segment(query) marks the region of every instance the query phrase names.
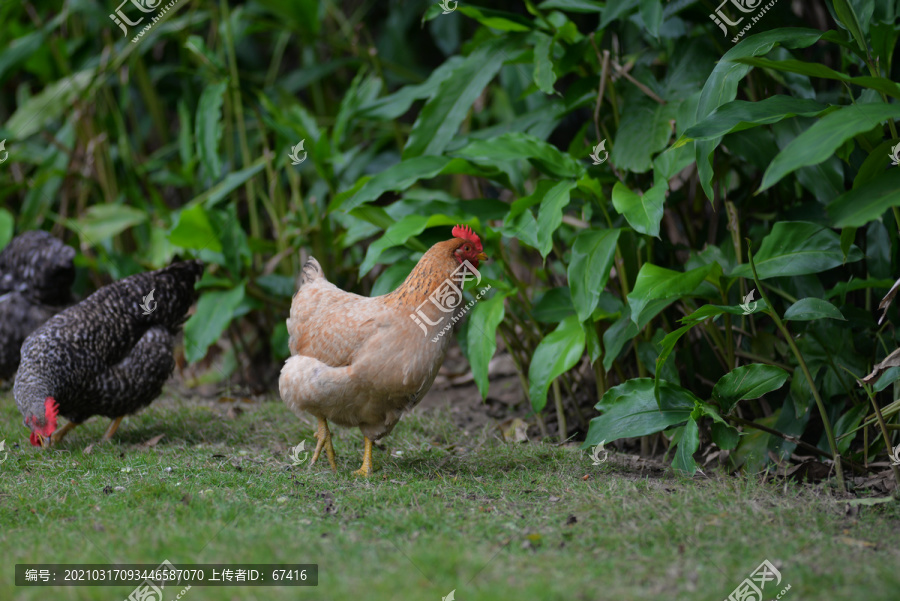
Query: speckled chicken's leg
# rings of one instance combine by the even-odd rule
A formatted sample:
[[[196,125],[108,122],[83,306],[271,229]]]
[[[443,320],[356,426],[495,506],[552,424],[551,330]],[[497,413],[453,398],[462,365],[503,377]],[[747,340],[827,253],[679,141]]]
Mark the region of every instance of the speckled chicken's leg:
[[[50,444],[55,444],[59,443],[68,432],[73,429],[81,423],[79,422],[72,422],[70,421],[60,428],[55,431],[49,438]]]
[[[364,437],[364,452],[363,463],[360,469],[353,472],[353,475],[367,477],[371,476],[373,472],[372,450],[373,444],[371,440],[367,437]]]
[[[101,440],[104,441],[109,441],[117,430],[124,417],[125,416],[121,416],[114,419],[103,436]]]
[[[310,463],[310,468],[316,463],[323,448],[325,449],[328,460],[332,470],[337,471],[335,459],[335,455],[332,442],[331,433],[328,427],[327,422],[324,418],[318,417],[318,424],[316,436],[318,442]]]

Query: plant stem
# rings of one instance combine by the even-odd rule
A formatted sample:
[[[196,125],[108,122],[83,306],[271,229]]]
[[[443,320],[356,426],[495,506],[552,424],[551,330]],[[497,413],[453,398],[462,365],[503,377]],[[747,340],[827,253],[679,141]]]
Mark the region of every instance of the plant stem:
[[[891,444],[889,432],[880,409],[875,399],[874,395],[871,391],[871,387],[867,384],[863,384],[863,387],[870,400],[876,415],[887,448],[890,454]],[[892,462],[891,467],[895,480],[895,484],[900,486],[900,468]],[[895,493],[900,492],[900,489],[895,487]]]
[[[795,343],[790,333],[774,308],[760,282],[753,257],[749,239],[747,239],[748,245],[748,258],[753,274],[754,280],[759,291],[768,308],[766,312],[772,317],[790,347],[802,370],[809,384],[818,408],[833,457],[840,492],[846,492],[840,454],[836,443],[833,429],[822,399],[818,391],[813,378],[803,357]]]

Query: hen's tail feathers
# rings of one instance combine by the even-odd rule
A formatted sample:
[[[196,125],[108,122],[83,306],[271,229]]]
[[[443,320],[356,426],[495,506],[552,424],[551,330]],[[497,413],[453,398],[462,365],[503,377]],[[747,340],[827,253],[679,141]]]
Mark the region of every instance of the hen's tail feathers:
[[[314,257],[310,257],[307,261],[302,269],[299,280],[298,289],[303,287],[307,283],[316,279],[325,277],[322,269],[319,263]]]

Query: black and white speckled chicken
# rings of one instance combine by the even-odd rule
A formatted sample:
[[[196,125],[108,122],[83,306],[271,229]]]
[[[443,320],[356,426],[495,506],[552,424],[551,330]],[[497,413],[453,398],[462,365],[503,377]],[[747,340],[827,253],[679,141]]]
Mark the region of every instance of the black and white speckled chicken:
[[[76,251],[45,231],[34,230],[26,232],[14,238],[0,253],[0,379],[9,379],[14,375],[19,364],[21,346],[27,336],[50,318],[72,302],[70,290],[75,274],[73,259]]]
[[[31,444],[44,447],[59,442],[67,432],[92,415],[101,415],[113,420],[103,439],[108,440],[113,435],[124,417],[148,405],[160,394],[163,385],[174,369],[173,336],[178,332],[195,297],[194,285],[202,273],[203,265],[198,260],[173,264],[163,269],[131,276],[103,287],[79,303],[54,316],[29,336],[22,347],[21,362],[13,388],[15,400],[27,426],[32,430]],[[57,428],[58,414],[70,420],[64,427]]]

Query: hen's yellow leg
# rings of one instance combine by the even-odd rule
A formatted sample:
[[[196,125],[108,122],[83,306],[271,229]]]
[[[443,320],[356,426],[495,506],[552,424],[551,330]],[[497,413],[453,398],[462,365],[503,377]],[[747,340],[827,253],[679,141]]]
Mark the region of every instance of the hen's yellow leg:
[[[101,441],[109,441],[116,432],[124,417],[125,416],[121,416],[114,419],[101,439]]]
[[[372,450],[373,444],[371,440],[367,437],[364,437],[364,452],[363,463],[360,469],[354,472],[353,475],[367,477],[371,476],[373,472]]]
[[[56,444],[60,442],[66,434],[80,424],[80,422],[73,422],[69,421],[63,426],[52,433],[48,440],[50,444]]]
[[[332,470],[337,470],[334,451],[331,437],[331,433],[328,427],[327,422],[324,418],[319,417],[316,436],[317,440],[317,445],[310,463],[310,468],[316,463],[323,448],[325,449],[328,460]]]

